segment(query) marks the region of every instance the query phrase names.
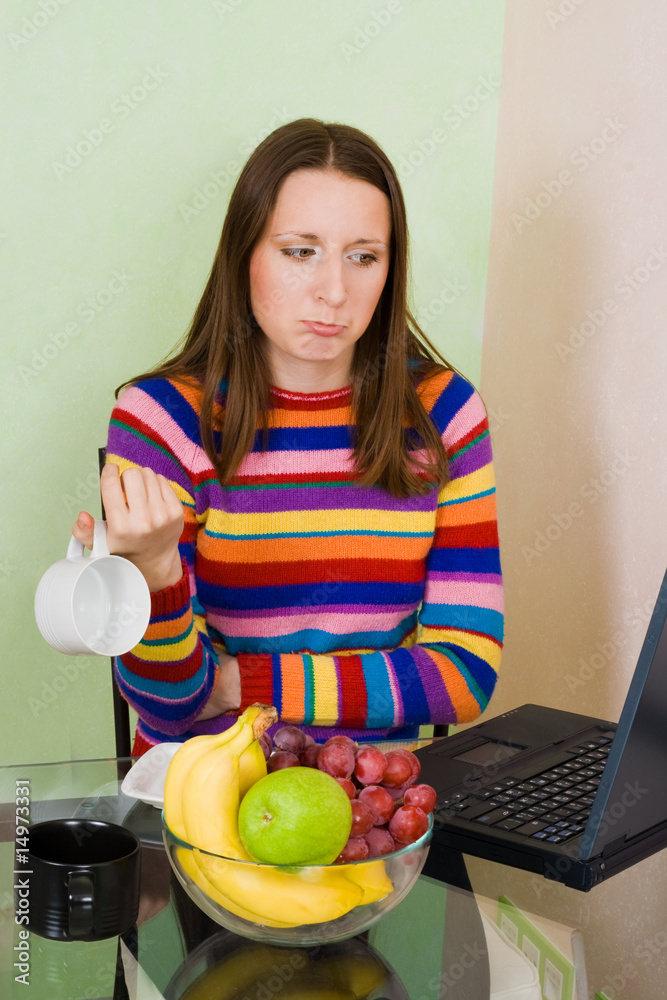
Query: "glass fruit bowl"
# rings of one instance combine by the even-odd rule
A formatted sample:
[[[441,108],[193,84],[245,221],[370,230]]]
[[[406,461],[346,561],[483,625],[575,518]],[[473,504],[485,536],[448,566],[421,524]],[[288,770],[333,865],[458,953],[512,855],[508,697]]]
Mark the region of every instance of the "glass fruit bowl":
[[[231,859],[203,851],[180,839],[167,826],[162,812],[163,841],[174,873],[187,894],[202,911],[220,925],[242,937],[271,944],[303,947],[345,940],[373,926],[405,897],[416,881],[426,861],[433,830],[433,815],[429,816],[428,830],[418,841],[383,857],[342,864],[296,866],[274,865]]]

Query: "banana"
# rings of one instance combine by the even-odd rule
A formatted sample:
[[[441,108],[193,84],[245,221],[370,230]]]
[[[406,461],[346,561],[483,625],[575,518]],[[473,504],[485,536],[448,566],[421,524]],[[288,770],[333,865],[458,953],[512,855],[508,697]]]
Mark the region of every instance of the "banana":
[[[185,741],[177,751],[171,761],[166,774],[164,792],[164,803],[165,819],[170,829],[182,840],[186,839],[185,827],[182,808],[183,790],[191,769],[200,757],[215,747],[221,746],[232,740],[240,731],[243,725],[240,715],[236,722],[222,733],[218,734],[197,736]]]
[[[240,729],[232,739],[200,756],[189,771],[183,787],[182,800],[182,811],[187,841],[196,848],[226,857],[248,858],[239,835],[237,819],[240,799],[239,772],[239,757],[277,717],[276,708],[253,704],[240,717]]]
[[[361,902],[364,904],[379,901],[393,891],[394,886],[386,871],[384,861],[380,858],[361,864],[345,866],[343,870],[347,878],[359,886],[363,893]]]
[[[256,740],[241,753],[239,760],[239,799],[241,800],[249,788],[267,774],[267,768],[266,759],[260,743]]]
[[[318,870],[310,869],[307,876],[302,870],[286,871],[253,863],[243,864],[195,851],[196,861],[208,880],[235,904],[257,914],[256,921],[264,923],[268,920],[278,921],[289,926],[317,924],[337,919],[361,903],[364,891],[332,866]]]
[[[281,927],[292,926],[274,920],[266,919],[262,920],[258,914],[251,912],[236,904],[225,896],[216,886],[209,882],[204,873],[200,868],[191,849],[183,847],[176,847],[176,856],[180,866],[202,893],[231,913],[252,923],[262,923],[266,926],[275,927]]]

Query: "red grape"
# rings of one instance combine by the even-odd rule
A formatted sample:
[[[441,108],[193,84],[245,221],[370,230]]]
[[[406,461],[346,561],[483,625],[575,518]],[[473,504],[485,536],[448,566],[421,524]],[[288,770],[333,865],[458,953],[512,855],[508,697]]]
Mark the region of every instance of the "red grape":
[[[396,849],[393,838],[386,828],[382,827],[372,827],[363,837],[369,847],[369,857],[374,858],[392,853]]]
[[[327,743],[322,747],[317,760],[317,767],[334,777],[342,777],[349,778],[354,769],[354,752],[348,747],[338,742],[334,743]]]
[[[390,787],[386,787],[386,789],[394,801],[395,807],[403,803],[403,797],[408,787],[410,787],[411,778],[406,783],[396,788]]]
[[[362,789],[358,795],[358,800],[363,802],[368,805],[375,817],[374,822],[374,826],[381,826],[388,822],[392,815],[394,810],[394,802],[386,789],[375,785],[369,785]]]
[[[373,827],[375,815],[367,803],[356,799],[351,802],[352,814],[351,836],[360,836],[365,834]]]
[[[272,750],[272,743],[271,738],[266,732],[259,737],[259,742],[262,747],[264,753],[265,759],[269,760],[268,759],[271,754]]]
[[[363,860],[369,857],[369,846],[364,837],[357,837],[351,836],[336,860],[339,863],[345,863]]]
[[[300,752],[299,757],[300,763],[304,766],[316,768],[319,755],[322,748],[319,744],[314,743],[306,745],[304,749]]]
[[[378,785],[382,783],[386,765],[386,760],[385,756],[377,747],[369,745],[360,748],[355,755],[355,761],[354,774],[358,781],[363,785]]]
[[[414,753],[403,748],[398,748],[395,752],[400,755],[405,757],[406,760],[410,763],[412,770],[413,780],[409,781],[408,784],[413,784],[420,775],[421,765],[419,760]]]
[[[305,734],[296,726],[289,725],[282,728],[275,732],[273,739],[274,745],[280,750],[289,752],[298,755],[305,745]]]
[[[418,806],[424,813],[428,814],[432,812],[436,803],[437,795],[434,789],[428,784],[420,784],[409,787],[404,794],[404,805]]]
[[[349,778],[344,778],[336,777],[335,779],[340,785],[346,793],[351,800],[355,799],[356,792],[356,788],[352,782]]]
[[[307,733],[303,733],[304,741],[304,747],[311,745],[315,745],[315,741],[313,737]]]
[[[386,787],[397,788],[408,783],[413,776],[413,770],[410,761],[399,751],[389,751],[386,755],[386,767],[382,782]]]
[[[389,833],[399,844],[404,846],[416,841],[427,832],[429,823],[428,818],[421,808],[413,805],[405,805],[398,808],[390,820],[388,826]]]
[[[286,751],[278,750],[271,755],[267,761],[267,772],[269,773],[281,769],[294,766],[299,766],[299,758],[293,753]]]
[[[353,753],[357,751],[357,744],[349,737],[343,734],[337,734],[325,740],[324,746],[335,744],[338,744],[349,747]]]

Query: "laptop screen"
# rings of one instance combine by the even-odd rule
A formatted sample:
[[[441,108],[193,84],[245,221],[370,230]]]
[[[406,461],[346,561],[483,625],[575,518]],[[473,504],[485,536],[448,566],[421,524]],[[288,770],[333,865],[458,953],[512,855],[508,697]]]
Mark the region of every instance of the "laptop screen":
[[[614,739],[580,846],[580,859],[585,860],[598,855],[608,846],[623,838],[627,840],[667,820],[667,572],[663,580],[624,705]]]

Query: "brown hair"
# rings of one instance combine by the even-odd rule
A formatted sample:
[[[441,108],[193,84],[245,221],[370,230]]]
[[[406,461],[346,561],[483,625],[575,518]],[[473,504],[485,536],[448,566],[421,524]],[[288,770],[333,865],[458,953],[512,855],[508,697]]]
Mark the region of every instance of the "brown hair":
[[[374,140],[354,127],[307,118],[284,124],[268,136],[249,157],[232,192],[219,244],[205,289],[178,354],[143,375],[125,382],[116,392],[145,378],[174,378],[203,383],[201,422],[202,444],[222,483],[228,483],[253,445],[259,416],[266,448],[271,378],[259,329],[251,310],[249,268],[251,255],[273,211],[282,182],[296,169],[328,170],[372,184],[389,198],[392,225],[389,270],[381,296],[367,329],[354,347],[352,408],[356,429],[353,456],[360,484],[377,484],[399,498],[427,493],[434,481],[442,485],[449,479],[447,458],[439,434],[419,399],[415,386],[419,379],[444,368],[453,369],[422,332],[407,305],[408,233],[404,200],[394,168]],[[214,447],[214,404],[222,379],[227,379],[221,452]],[[407,446],[422,448],[426,456],[418,461]]]

